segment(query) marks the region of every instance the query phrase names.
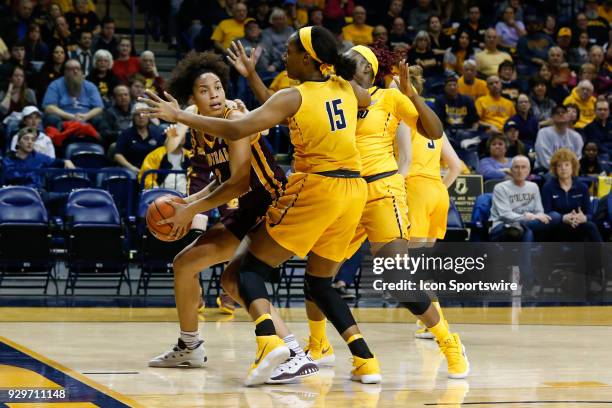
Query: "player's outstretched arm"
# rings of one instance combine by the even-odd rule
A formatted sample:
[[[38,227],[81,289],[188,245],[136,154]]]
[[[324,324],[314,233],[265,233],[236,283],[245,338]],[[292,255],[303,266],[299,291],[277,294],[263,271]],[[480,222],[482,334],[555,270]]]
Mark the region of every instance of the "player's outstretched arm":
[[[441,150],[441,156],[444,161],[448,166],[448,171],[445,175],[443,179],[443,183],[447,188],[451,186],[461,172],[462,168],[462,163],[451,144],[446,135],[443,135],[442,145]]]
[[[412,159],[412,148],[411,131],[410,127],[403,122],[400,122],[396,131],[396,141],[398,148],[398,158],[397,162],[398,166],[398,173],[405,177],[407,176],[409,171]]]
[[[238,41],[232,41],[231,47],[227,49],[227,58],[230,63],[241,75],[247,79],[250,87],[258,101],[263,105],[274,93],[266,87],[255,69],[258,59],[261,53],[261,48],[259,47],[251,51],[250,55],[247,54],[242,44]]]
[[[176,100],[169,93],[164,92],[168,101],[163,100],[150,91],[146,91],[148,98],[139,98],[140,102],[147,104],[147,108],[140,109],[139,113],[149,117],[155,117],[170,122],[180,122],[190,127],[227,140],[236,140],[248,137],[251,135],[270,128],[282,122],[287,118],[293,116],[298,110],[301,104],[301,96],[298,90],[294,88],[288,88],[275,93],[266,103],[257,109],[248,113],[238,120],[231,120],[200,116],[181,110]]]

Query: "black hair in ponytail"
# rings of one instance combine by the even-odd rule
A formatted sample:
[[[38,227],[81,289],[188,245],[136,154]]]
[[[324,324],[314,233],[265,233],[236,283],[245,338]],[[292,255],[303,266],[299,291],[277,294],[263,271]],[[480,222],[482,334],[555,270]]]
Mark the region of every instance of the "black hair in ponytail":
[[[337,42],[333,34],[327,29],[322,27],[314,26],[311,31],[313,48],[319,59],[325,64],[333,65],[337,75],[347,80],[352,80],[356,70],[356,63],[349,58],[339,53]],[[299,34],[297,44],[298,42],[300,48],[305,49],[299,40]]]

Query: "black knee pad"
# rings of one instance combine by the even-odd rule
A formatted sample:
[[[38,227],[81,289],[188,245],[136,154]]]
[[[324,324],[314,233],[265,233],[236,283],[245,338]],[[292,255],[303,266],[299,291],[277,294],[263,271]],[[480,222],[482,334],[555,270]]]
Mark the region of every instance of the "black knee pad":
[[[332,278],[321,278],[306,274],[305,277],[304,289],[305,297],[309,300],[313,301],[337,330],[341,334],[347,329],[356,323],[347,304],[335,290],[331,286],[332,282]]]
[[[242,261],[239,268],[239,292],[245,303],[247,310],[253,301],[261,298],[268,299],[268,292],[265,284],[265,280],[274,270],[274,268],[264,263],[248,252]]]
[[[429,297],[426,292],[422,291],[415,291],[410,293],[410,297],[407,301],[399,302],[402,306],[407,308],[414,315],[421,315],[425,313],[432,303],[431,299]]]

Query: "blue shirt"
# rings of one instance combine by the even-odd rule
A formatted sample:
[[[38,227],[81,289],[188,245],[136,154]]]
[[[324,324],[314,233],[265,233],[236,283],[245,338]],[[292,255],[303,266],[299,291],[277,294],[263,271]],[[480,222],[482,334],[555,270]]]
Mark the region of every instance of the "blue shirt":
[[[542,189],[542,201],[545,213],[554,211],[562,215],[569,213],[573,210],[581,209],[583,213],[590,218],[591,214],[590,196],[588,191],[588,187],[574,178],[570,190],[566,192],[561,187],[557,178],[554,178],[545,183]]]
[[[86,113],[95,108],[103,108],[103,103],[99,91],[95,85],[89,81],[83,80],[81,91],[80,95],[76,98],[69,95],[66,85],[64,76],[51,82],[45,93],[42,104],[44,110],[50,105],[54,105],[71,114]]]
[[[55,159],[44,154],[33,151],[24,159],[20,159],[14,152],[10,152],[2,161],[3,165],[4,181],[8,184],[15,184],[39,188],[43,188],[43,180],[42,173],[31,171],[28,169],[37,169],[51,167],[64,167],[64,161],[59,159]]]
[[[533,114],[529,112],[527,119],[523,119],[521,115],[517,114],[509,118],[508,121],[513,121],[517,124],[519,133],[519,139],[530,146],[534,146],[537,136],[539,129],[539,123]]]
[[[116,147],[116,153],[122,154],[128,162],[135,166],[140,168],[145,158],[150,152],[164,144],[165,137],[161,128],[153,125],[148,125],[148,131],[149,135],[146,139],[142,139],[134,126],[124,130],[118,137]]]

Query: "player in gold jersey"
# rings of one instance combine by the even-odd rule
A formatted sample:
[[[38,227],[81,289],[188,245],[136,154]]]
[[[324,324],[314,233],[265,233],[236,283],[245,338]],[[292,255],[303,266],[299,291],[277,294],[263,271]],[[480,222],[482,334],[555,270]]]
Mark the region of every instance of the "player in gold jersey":
[[[202,117],[181,111],[176,101],[167,93],[168,103],[151,93],[146,94],[152,99],[142,99],[150,106],[141,113],[174,122],[178,121],[211,134],[230,140],[240,139],[288,120],[292,144],[295,148],[295,172],[290,176],[284,192],[269,208],[263,223],[246,237],[227,269],[238,273],[239,293],[255,323],[258,351],[245,382],[249,385],[260,384],[267,380],[273,369],[288,358],[290,352],[277,335],[270,316],[270,305],[264,279],[278,265],[295,255],[308,258],[304,289],[335,327],[347,343],[353,357],[352,379],[366,383],[376,383],[381,381],[379,364],[362,336],[348,307],[331,286],[331,281],[344,258],[367,198],[367,185],[360,175],[361,163],[355,139],[358,106],[367,107],[371,99],[369,93],[352,80],[355,70],[354,62],[339,54],[334,36],[326,29],[319,27],[304,27],[290,37],[286,57],[288,76],[301,81],[300,85],[280,91],[269,98],[263,106],[234,121]],[[328,75],[327,65],[332,66],[337,75]]]

